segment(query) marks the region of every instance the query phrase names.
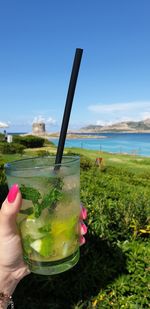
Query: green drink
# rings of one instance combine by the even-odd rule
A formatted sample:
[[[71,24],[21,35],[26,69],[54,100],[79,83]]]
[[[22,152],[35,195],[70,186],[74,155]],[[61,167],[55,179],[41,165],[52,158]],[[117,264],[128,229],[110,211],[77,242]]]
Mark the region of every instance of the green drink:
[[[27,262],[31,271],[36,273],[48,275],[59,273],[71,268],[78,262],[79,256],[79,230],[80,200],[79,194],[80,186],[80,168],[79,157],[72,157],[64,156],[60,165],[55,166],[55,157],[39,157],[20,160],[9,163],[5,166],[9,188],[13,183],[18,183],[23,199],[22,206],[17,218],[17,222],[22,241],[25,262]]]

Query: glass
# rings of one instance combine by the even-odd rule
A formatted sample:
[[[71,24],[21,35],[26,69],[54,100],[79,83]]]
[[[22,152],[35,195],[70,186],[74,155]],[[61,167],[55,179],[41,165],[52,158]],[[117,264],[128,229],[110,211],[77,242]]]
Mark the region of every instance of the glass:
[[[72,156],[63,156],[61,164],[55,165],[55,157],[50,156],[46,157],[37,157],[20,160],[9,163],[5,165],[6,177],[10,188],[14,183],[18,183],[23,198],[23,202],[19,213],[17,217],[17,222],[22,241],[24,258],[32,272],[40,274],[48,275],[60,273],[73,267],[79,261],[79,227],[80,205],[80,161],[79,157]]]

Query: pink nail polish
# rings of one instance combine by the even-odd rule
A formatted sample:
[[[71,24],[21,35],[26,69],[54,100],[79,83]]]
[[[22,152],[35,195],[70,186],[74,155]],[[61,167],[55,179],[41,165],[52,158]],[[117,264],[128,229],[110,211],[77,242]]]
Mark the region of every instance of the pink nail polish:
[[[83,207],[82,206],[81,215],[81,216],[84,221],[87,217],[87,209]]]
[[[7,199],[9,203],[13,203],[14,202],[19,191],[19,188],[17,184],[14,184],[10,189],[8,194]]]
[[[81,245],[85,244],[86,240],[85,239],[83,236],[80,236],[80,242],[79,240],[80,244]]]
[[[87,232],[87,226],[83,223],[81,223],[81,235],[85,235]]]

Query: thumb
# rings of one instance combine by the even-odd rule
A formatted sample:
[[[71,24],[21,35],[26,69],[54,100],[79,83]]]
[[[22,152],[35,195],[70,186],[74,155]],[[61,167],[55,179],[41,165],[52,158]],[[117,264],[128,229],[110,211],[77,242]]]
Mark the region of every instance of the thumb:
[[[10,232],[10,228],[15,225],[17,213],[19,212],[22,200],[21,194],[19,190],[19,188],[17,184],[14,184],[10,189],[6,199],[5,200],[2,205],[0,212],[0,224],[1,228],[7,228],[7,232],[9,230]]]

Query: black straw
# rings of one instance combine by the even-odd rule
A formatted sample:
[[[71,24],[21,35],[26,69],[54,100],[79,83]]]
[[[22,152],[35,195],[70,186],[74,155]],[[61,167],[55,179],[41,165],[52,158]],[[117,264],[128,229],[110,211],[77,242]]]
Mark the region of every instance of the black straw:
[[[80,66],[83,50],[84,49],[81,49],[77,48],[75,54],[70,81],[67,95],[65,107],[62,124],[60,134],[57,151],[56,155],[55,164],[60,164],[61,162],[64,148],[66,137],[69,121],[72,106],[75,90],[76,84]],[[56,170],[58,168],[57,166]]]

